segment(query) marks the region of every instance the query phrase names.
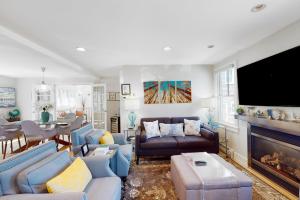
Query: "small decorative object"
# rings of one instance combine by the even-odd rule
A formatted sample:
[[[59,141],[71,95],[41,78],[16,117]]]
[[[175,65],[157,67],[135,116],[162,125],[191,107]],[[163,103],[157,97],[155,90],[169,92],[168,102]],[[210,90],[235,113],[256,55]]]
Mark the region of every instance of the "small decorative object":
[[[43,123],[45,123],[49,121],[49,119],[50,115],[48,111],[53,107],[51,104],[47,104],[43,106],[42,105],[42,110],[43,112],[41,114],[41,119]]]
[[[129,127],[127,128],[134,128],[135,126],[136,117],[136,113],[132,111],[131,112],[130,111],[128,115],[129,123]]]
[[[282,111],[278,109],[274,109],[276,110],[273,110],[272,114],[272,118],[276,120],[285,120],[286,116],[285,112]]]
[[[131,91],[130,84],[121,84],[121,94],[124,95],[130,95],[131,93]]]
[[[255,107],[251,106],[249,107],[247,107],[248,116],[255,116],[255,111],[254,113]]]
[[[265,113],[259,110],[257,110],[256,113],[256,117],[259,118],[266,118]]]
[[[267,109],[267,114],[269,119],[273,119],[272,114],[272,109]]]
[[[16,108],[17,109],[13,109],[11,112],[10,110],[8,114],[10,118],[9,120],[12,121],[18,121],[16,120],[20,115],[20,110]]]
[[[81,150],[82,156],[86,156],[89,152],[90,151],[89,148],[88,144],[85,144],[81,146]]]
[[[244,109],[242,107],[238,107],[236,110],[237,114],[242,115],[245,113]]]

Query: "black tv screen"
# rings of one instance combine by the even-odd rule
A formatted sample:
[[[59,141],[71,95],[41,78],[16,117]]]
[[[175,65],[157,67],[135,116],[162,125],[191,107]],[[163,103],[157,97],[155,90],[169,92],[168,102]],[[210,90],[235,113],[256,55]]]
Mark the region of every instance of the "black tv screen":
[[[295,107],[300,107],[300,46],[294,48],[272,56],[248,65],[237,69],[239,105],[258,106],[272,106]]]

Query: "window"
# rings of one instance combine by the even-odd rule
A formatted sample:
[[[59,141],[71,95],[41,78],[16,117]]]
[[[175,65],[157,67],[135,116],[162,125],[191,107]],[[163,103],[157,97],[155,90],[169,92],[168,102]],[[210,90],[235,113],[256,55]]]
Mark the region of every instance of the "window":
[[[236,88],[236,71],[235,64],[234,66],[233,64],[228,67],[217,72],[217,86],[218,86],[217,90],[218,94],[217,93],[218,99],[218,114],[219,122],[225,124],[232,126],[237,126],[236,121],[234,117],[235,113]]]

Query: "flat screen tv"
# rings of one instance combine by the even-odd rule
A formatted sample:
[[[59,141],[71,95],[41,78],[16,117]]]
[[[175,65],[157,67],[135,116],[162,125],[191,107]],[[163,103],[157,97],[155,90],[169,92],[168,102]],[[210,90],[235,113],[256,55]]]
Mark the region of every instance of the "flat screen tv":
[[[239,105],[258,106],[272,106],[295,107],[300,107],[300,46],[294,48],[272,56],[248,65],[240,68],[237,71],[238,87]]]
[[[15,88],[5,87],[0,87],[0,108],[15,107],[16,105],[16,93]]]

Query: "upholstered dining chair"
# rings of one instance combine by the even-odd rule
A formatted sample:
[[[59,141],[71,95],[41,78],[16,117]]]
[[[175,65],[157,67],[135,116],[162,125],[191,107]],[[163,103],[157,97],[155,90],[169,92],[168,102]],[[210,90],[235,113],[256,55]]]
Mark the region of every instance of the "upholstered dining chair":
[[[19,130],[11,129],[6,129],[1,126],[0,127],[0,138],[2,151],[3,159],[5,159],[7,154],[7,150],[8,142],[10,142],[11,153],[15,152],[14,151],[13,146],[13,141],[14,139],[18,139],[19,148],[21,148],[20,138],[19,138],[21,134],[20,134]]]
[[[67,136],[68,140],[68,142],[64,144],[70,145],[69,146],[70,152],[71,150],[72,145],[71,140],[71,132],[74,130],[81,128],[82,124],[84,119],[83,116],[79,116],[81,117],[78,117],[68,125],[66,126],[56,125],[56,129],[58,134],[58,138],[60,138],[60,136],[62,136],[64,142],[64,136]]]
[[[51,129],[43,129],[38,126],[34,121],[28,120],[26,120],[21,122],[22,129],[26,138],[26,149],[30,148],[29,147],[38,145],[40,142],[44,143],[46,139],[50,140],[54,140],[57,141],[57,132],[55,128]]]
[[[7,150],[7,145],[9,141],[10,143],[10,145],[11,153],[15,152],[14,151],[13,146],[13,140],[16,139],[18,140],[19,149],[21,149],[21,143],[20,138],[22,137],[23,133],[20,129],[21,129],[20,125],[15,123],[11,123],[6,120],[7,119],[1,118],[0,119],[0,125],[1,131],[0,135],[2,138],[1,140],[0,138],[1,143],[3,158],[3,160],[6,156]]]

